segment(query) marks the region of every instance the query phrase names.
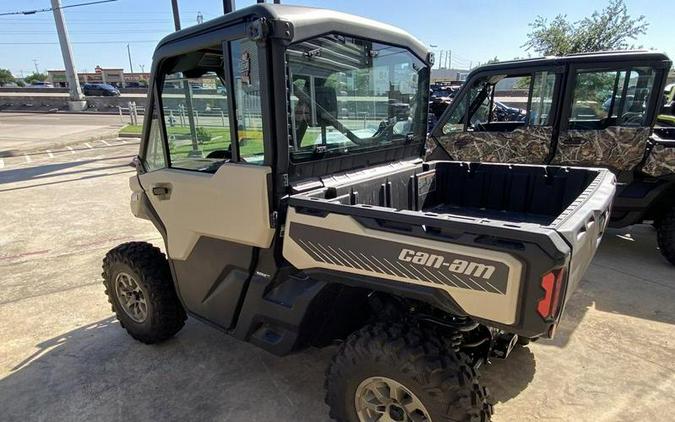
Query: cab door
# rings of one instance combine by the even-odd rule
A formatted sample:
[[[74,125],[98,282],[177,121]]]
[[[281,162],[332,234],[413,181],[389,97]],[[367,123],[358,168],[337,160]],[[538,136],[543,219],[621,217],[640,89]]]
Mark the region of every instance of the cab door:
[[[262,98],[257,44],[246,37],[200,48],[162,59],[156,70],[154,93],[156,97],[144,152],[141,156],[146,171],[138,176],[140,183],[165,231],[166,250],[173,269],[178,293],[188,310],[225,328],[230,327],[241,295],[249,278],[256,249],[270,247],[274,233],[270,218],[270,157],[266,156],[261,107]]]
[[[552,163],[564,165],[608,167],[616,172],[631,171],[642,161],[651,131],[650,110],[653,100],[656,69],[648,64],[634,65],[627,63],[616,63],[608,65],[604,64],[575,64],[570,66],[567,83],[567,89],[563,106],[564,111],[561,117],[561,129]]]
[[[560,86],[562,70],[554,67],[546,68],[540,67],[536,69],[520,69],[486,72],[480,73],[472,78],[450,106],[448,111],[440,120],[447,119],[445,123],[437,125],[433,135],[454,160],[469,161],[542,164],[548,159],[554,131],[555,113],[556,109],[554,105]]]

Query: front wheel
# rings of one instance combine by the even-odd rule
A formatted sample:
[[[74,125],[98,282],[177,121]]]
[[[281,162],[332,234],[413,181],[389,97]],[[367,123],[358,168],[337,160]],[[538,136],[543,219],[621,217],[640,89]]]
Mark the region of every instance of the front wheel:
[[[105,291],[120,324],[133,338],[148,344],[161,342],[173,336],[182,328],[186,319],[186,314],[175,292],[168,263],[162,252],[152,245],[144,242],[130,242],[118,246],[108,252],[103,262],[103,279]]]
[[[445,350],[437,340],[428,337],[420,330],[400,324],[376,324],[365,327],[351,335],[340,348],[327,371],[326,386],[326,402],[330,408],[330,416],[340,422],[397,421],[415,422],[446,421],[489,421],[492,413],[492,406],[487,402],[487,390],[480,386],[476,372],[469,364],[468,358],[461,354]]]
[[[657,242],[661,253],[671,264],[675,265],[675,205],[673,205],[656,221],[657,237]]]

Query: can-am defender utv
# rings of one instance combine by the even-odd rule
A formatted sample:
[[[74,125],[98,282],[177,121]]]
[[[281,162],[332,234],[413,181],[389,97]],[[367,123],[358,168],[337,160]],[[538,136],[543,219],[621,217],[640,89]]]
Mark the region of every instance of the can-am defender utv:
[[[309,345],[320,346],[343,340],[328,370],[326,398],[332,418],[342,421],[393,420],[397,421],[488,420],[492,411],[485,389],[478,384],[477,367],[489,357],[505,358],[521,338],[552,337],[567,300],[589,264],[602,237],[615,188],[613,175],[607,170],[568,167],[424,161],[431,55],[419,41],[397,28],[355,16],[320,9],[262,4],[243,9],[165,37],[156,49],[136,176],[130,178],[132,214],[151,221],[164,238],[167,256],[148,243],[131,242],[110,250],[103,263],[105,288],[120,323],[135,339],[156,344],[180,331],[188,314],[280,356]]]
[[[653,220],[661,254],[675,266],[675,129],[655,126],[663,98],[661,94],[671,65],[670,59],[662,53],[651,51],[610,51],[502,62],[483,66],[472,71],[463,87],[432,130],[430,149],[440,145],[429,155],[429,159],[451,159],[464,161],[609,167],[617,177],[617,192],[611,213],[610,226],[618,228]],[[519,106],[520,116],[499,115],[496,106],[500,101]]]

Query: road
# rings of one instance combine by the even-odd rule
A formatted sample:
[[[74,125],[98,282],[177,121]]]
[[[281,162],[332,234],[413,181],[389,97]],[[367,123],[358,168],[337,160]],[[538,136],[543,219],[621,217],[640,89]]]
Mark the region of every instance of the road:
[[[6,158],[0,173],[1,216],[0,225],[0,403],[3,421],[48,420],[121,420],[327,421],[327,409],[323,402],[323,373],[335,348],[309,350],[280,359],[191,319],[177,337],[159,346],[145,346],[128,337],[113,317],[102,288],[100,262],[106,251],[119,243],[131,240],[146,240],[161,246],[162,240],[149,222],[132,218],[129,209],[128,178],[134,171],[126,165],[137,150],[136,140],[107,139],[50,151]],[[588,273],[568,305],[556,338],[515,350],[509,359],[481,367],[484,382],[492,392],[497,421],[573,420],[578,421],[670,421],[675,388],[675,269],[663,260],[656,250],[654,230],[643,224],[628,230],[609,230]]]

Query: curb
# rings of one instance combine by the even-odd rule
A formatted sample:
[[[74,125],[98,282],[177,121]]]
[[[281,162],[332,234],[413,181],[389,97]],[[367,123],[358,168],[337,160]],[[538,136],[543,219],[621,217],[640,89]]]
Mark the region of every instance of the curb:
[[[0,111],[0,113],[15,113],[38,114],[67,114],[90,115],[119,115],[119,112],[115,112],[111,111],[110,112],[102,111],[83,111],[79,112],[77,111],[61,110],[55,111],[33,110],[14,110],[4,109]],[[125,115],[124,117],[129,117]]]
[[[142,134],[123,133],[119,133],[118,136],[120,138],[141,138]]]

